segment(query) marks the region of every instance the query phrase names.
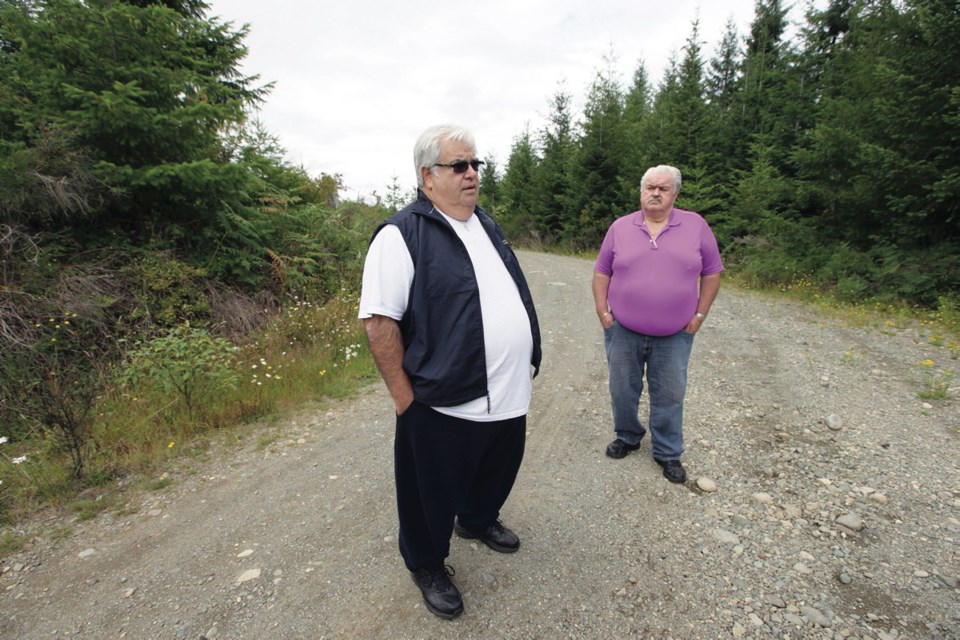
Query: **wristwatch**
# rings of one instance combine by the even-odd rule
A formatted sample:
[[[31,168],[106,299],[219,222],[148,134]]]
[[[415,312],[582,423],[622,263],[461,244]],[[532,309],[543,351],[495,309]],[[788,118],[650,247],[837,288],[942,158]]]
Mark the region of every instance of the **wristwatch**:
[[[695,314],[695,316],[699,318],[700,320],[704,320],[706,318],[706,314],[705,314],[698,311]]]

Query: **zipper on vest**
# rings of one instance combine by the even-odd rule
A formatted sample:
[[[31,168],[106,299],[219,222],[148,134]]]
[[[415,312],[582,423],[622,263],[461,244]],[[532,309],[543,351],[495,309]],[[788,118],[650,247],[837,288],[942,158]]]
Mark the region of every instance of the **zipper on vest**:
[[[486,396],[487,404],[487,410],[488,416],[491,412],[491,400],[489,392],[488,392]]]

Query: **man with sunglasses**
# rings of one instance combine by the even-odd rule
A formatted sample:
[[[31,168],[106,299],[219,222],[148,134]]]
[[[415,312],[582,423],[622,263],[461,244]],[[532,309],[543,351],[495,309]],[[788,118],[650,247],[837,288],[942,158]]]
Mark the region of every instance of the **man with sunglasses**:
[[[455,618],[463,612],[462,596],[451,580],[453,570],[445,566],[453,531],[462,538],[477,539],[495,551],[508,554],[519,550],[519,537],[499,522],[500,511],[513,486],[523,456],[528,405],[541,358],[539,327],[531,295],[518,261],[495,221],[477,206],[480,166],[472,133],[460,127],[441,125],[425,130],[413,148],[418,182],[417,200],[381,224],[373,234],[364,267],[359,317],[363,320],[374,359],[392,397],[397,415],[394,449],[400,553],[429,610],[440,618]]]

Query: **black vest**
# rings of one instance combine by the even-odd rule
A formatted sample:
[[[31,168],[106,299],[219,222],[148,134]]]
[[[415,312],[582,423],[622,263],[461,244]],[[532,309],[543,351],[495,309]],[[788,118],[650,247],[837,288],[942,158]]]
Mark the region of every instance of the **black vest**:
[[[418,200],[382,223],[374,233],[374,237],[388,223],[399,228],[409,250],[415,269],[406,311],[399,324],[404,344],[403,368],[411,380],[415,399],[430,406],[456,406],[488,395],[480,298],[475,273],[467,251],[454,230],[423,193],[418,191]],[[542,356],[539,326],[530,291],[515,255],[494,220],[478,207],[475,212],[516,284],[529,319],[533,344],[531,363],[538,374]]]

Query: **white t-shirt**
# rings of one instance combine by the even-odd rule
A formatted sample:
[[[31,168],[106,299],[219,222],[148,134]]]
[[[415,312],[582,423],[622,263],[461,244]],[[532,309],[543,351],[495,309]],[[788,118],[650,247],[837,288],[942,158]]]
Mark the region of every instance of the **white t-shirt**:
[[[527,412],[532,392],[532,370],[530,365],[533,345],[529,319],[516,285],[476,215],[462,222],[443,214],[465,246],[475,271],[480,294],[490,407],[488,412],[486,396],[454,407],[434,407],[438,412],[473,421],[496,421],[522,416]],[[359,319],[381,314],[399,321],[405,313],[414,273],[414,266],[401,232],[395,225],[387,225],[372,241],[365,260],[359,309]]]

